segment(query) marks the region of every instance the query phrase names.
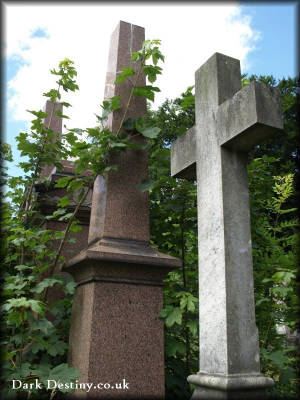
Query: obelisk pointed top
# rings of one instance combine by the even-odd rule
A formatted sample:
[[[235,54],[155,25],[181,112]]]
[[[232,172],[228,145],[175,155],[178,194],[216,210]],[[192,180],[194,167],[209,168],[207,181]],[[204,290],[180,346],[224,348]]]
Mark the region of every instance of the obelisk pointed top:
[[[109,115],[108,126],[114,133],[118,130],[123,114],[125,108],[132,88],[132,82],[128,81],[123,82],[120,84],[114,84],[118,73],[123,67],[132,67],[137,71],[140,65],[139,63],[133,64],[131,61],[132,53],[141,49],[143,42],[145,39],[145,29],[141,27],[122,21],[120,21],[111,36],[105,87],[104,98],[108,99],[114,96],[121,96],[121,102],[122,108]],[[126,117],[137,118],[143,116],[146,112],[146,99],[140,97],[138,98],[133,96]],[[146,82],[144,74],[140,74],[137,86],[144,86]]]

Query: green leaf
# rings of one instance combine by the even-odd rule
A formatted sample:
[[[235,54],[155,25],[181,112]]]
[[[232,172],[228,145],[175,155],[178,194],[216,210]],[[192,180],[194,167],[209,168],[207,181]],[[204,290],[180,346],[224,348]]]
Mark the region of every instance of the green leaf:
[[[115,81],[115,83],[120,83],[125,81],[127,77],[132,76],[136,73],[132,67],[123,67],[125,68],[121,68],[122,72],[118,72],[118,75]]]
[[[161,68],[157,66],[147,65],[143,67],[143,70],[145,74],[148,78],[148,80],[152,83],[157,80],[157,75],[161,74],[162,68]]]
[[[41,332],[47,335],[54,329],[54,325],[49,320],[45,319],[40,319],[42,318],[36,319],[32,317],[31,318],[29,321],[31,330]]]
[[[37,155],[37,153],[40,153],[40,147],[38,144],[27,141],[22,141],[24,142],[19,142],[17,148],[21,151],[21,155],[24,156],[26,155],[29,156],[33,157]]]
[[[68,282],[64,288],[65,293],[68,294],[74,294],[77,284],[75,281],[70,281],[72,282]]]
[[[287,367],[287,368],[282,371],[280,371],[280,378],[279,383],[285,385],[289,385],[291,380],[293,379],[297,379],[297,373],[296,369],[295,369],[290,366]]]
[[[250,84],[250,80],[246,78],[243,78],[242,81],[242,87],[243,87]]]
[[[159,129],[161,128],[150,126],[146,126],[143,118],[140,118],[136,120],[136,127],[137,131],[141,133],[144,136],[148,138],[156,138],[161,130]]]
[[[197,337],[198,332],[198,328],[199,324],[197,320],[191,320],[193,321],[188,321],[187,324],[186,324],[189,329],[194,337]]]
[[[69,212],[71,213],[68,213],[62,216],[57,220],[59,221],[66,221],[73,217],[74,213],[73,212]]]
[[[165,323],[167,327],[171,327],[172,326],[176,323],[179,325],[183,324],[182,323],[182,312],[180,308],[178,307],[171,307],[168,312],[165,321]]]
[[[31,353],[37,354],[40,350],[44,350],[44,346],[40,343],[37,342],[33,343],[31,347],[30,346],[30,350],[33,352]]]
[[[164,61],[164,57],[160,51],[158,47],[154,47],[152,51],[152,60],[154,65],[156,65],[158,62],[160,58],[163,62]]]
[[[28,300],[28,303],[32,310],[38,314],[43,315],[44,313],[43,306],[42,302],[35,300]]]
[[[2,309],[6,311],[9,311],[11,308],[28,307],[28,300],[24,297],[20,297],[22,298],[16,298],[10,299],[5,303],[2,305]]]
[[[281,368],[287,363],[288,359],[288,358],[281,349],[271,353],[265,352],[263,353],[264,357],[271,361],[273,365],[279,368]]]
[[[136,62],[142,59],[143,57],[143,52],[141,51],[136,51],[138,52],[133,52],[131,57],[131,61],[134,62]]]
[[[67,177],[63,177],[58,180],[55,185],[56,188],[65,188],[68,184],[72,178],[71,176],[65,176]]]
[[[195,97],[194,95],[190,95],[185,97],[184,97],[180,104],[182,109],[183,110],[187,110],[195,106]]]
[[[92,137],[99,137],[100,133],[101,133],[99,127],[94,127],[96,128],[87,128],[86,130],[89,136]]]
[[[61,208],[57,209],[57,210],[53,212],[53,217],[58,217],[60,215],[65,214],[66,210],[66,208]]]
[[[49,372],[47,380],[48,379],[54,380],[56,381],[64,384],[68,384],[71,382],[73,382],[81,376],[81,373],[73,367],[69,367],[68,364],[64,363],[55,367]],[[66,387],[68,385],[63,385],[65,386],[59,390],[64,393],[74,391],[74,389],[70,389]]]
[[[63,196],[60,200],[58,204],[60,207],[64,207],[70,205],[70,201],[68,196]]]
[[[79,224],[75,221],[74,220],[71,224],[70,228],[69,229],[70,232],[78,232],[82,230],[82,226],[81,225],[77,225]]]
[[[285,271],[279,271],[272,275],[272,280],[275,282],[284,282],[288,284],[293,280],[291,279],[295,279],[295,275],[293,273]]]
[[[160,89],[156,87],[150,86],[143,86],[134,89],[133,92],[134,95],[144,97],[152,101],[154,101],[154,92],[160,92]]]
[[[67,348],[67,344],[64,342],[60,340],[58,340],[51,344],[47,350],[48,353],[52,356],[63,355],[65,352]]]
[[[149,128],[144,128],[139,130],[140,133],[142,133],[142,135],[148,138],[152,138],[152,139],[157,137],[160,131],[161,131],[160,128],[154,127],[147,127]]]
[[[121,101],[121,96],[112,96],[114,97],[110,98],[109,103],[110,101],[110,109],[113,111],[117,110],[121,108],[120,99]]]
[[[68,190],[74,191],[78,190],[83,187],[84,183],[85,183],[83,179],[73,179],[70,184],[68,188]]]
[[[67,107],[71,107],[73,106],[69,103],[65,102],[61,102],[62,106],[66,107],[69,108]]]
[[[41,119],[46,118],[48,114],[47,113],[42,111],[42,110],[37,111],[31,110],[25,110],[28,112],[32,114],[38,118]]]
[[[62,281],[57,279],[51,278],[45,278],[34,287],[31,291],[35,293],[42,293],[47,287],[51,287],[56,284],[62,284]]]
[[[69,119],[69,117],[63,114],[62,114],[61,110],[56,110],[55,113],[57,116],[62,118]]]
[[[49,97],[51,102],[54,103],[61,98],[61,96],[58,90],[54,89],[52,89],[48,92],[42,94],[44,95],[42,96]]]
[[[176,341],[172,339],[168,339],[167,343],[166,344],[166,353],[168,357],[173,357],[177,355],[184,355],[186,352],[186,347],[183,342]]]

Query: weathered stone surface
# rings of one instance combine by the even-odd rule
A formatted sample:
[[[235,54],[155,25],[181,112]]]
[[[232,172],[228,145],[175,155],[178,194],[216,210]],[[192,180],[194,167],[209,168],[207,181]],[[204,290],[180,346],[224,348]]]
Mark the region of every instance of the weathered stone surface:
[[[272,379],[261,374],[231,374],[227,376],[199,373],[188,377],[188,382],[196,385],[196,389],[191,399],[200,399],[215,400],[220,399],[237,400],[241,399],[250,400],[266,400],[266,396],[265,389],[273,386],[274,382]]]
[[[76,392],[74,396],[90,398],[164,399],[164,355],[163,322],[158,316],[162,307],[162,291],[163,281],[168,271],[181,265],[180,260],[161,254],[153,246],[132,242],[111,240],[102,240],[95,246],[91,246],[72,259],[64,270],[72,274],[78,284],[73,301],[68,360],[69,364],[82,372],[81,382],[116,384],[124,379],[129,383],[129,390],[100,390],[93,387],[89,393]]]
[[[145,150],[131,150],[114,158],[113,162],[120,165],[119,171],[112,171],[106,178],[98,176],[94,185],[89,236],[89,246],[72,259],[64,269],[72,274],[78,284],[74,297],[69,344],[69,363],[82,372],[81,382],[116,384],[124,379],[129,383],[129,390],[100,390],[93,387],[89,393],[75,392],[74,396],[93,398],[164,399],[164,366],[163,321],[158,317],[162,306],[162,290],[163,280],[169,270],[181,266],[181,260],[159,253],[149,242],[149,215],[147,194],[140,191],[135,187],[147,176],[147,154]],[[105,96],[122,95],[126,105],[131,86],[122,87],[114,84],[117,70],[130,65],[130,52],[141,48],[144,37],[144,29],[121,21],[112,36],[111,47]],[[143,115],[146,111],[145,100],[136,98],[127,115],[135,118]],[[109,127],[116,133],[121,120],[118,110],[109,122]],[[135,136],[132,140],[145,141],[141,136]],[[140,86],[145,84],[145,77],[141,76]]]
[[[235,398],[228,387],[221,387],[219,382],[230,382],[232,377],[239,373],[239,379],[234,381],[244,391],[243,382],[253,375],[257,386],[265,387],[270,384],[269,380],[259,377],[260,369],[258,339],[258,334],[255,321],[249,203],[247,175],[247,151],[256,144],[280,131],[282,127],[279,92],[262,84],[253,83],[241,90],[241,78],[238,60],[216,53],[196,72],[195,100],[196,114],[195,139],[188,138],[181,137],[172,145],[171,160],[176,163],[171,172],[181,178],[180,169],[194,160],[184,149],[189,147],[192,140],[196,140],[196,150],[198,214],[199,268],[199,291],[200,359],[198,376],[188,378],[198,386],[192,398],[206,398],[208,391],[206,382],[211,382],[210,391],[212,398]],[[191,158],[181,160],[186,155]],[[219,378],[218,384],[214,376]]]
[[[57,136],[52,139],[55,140],[59,140],[62,132],[62,118],[56,115],[55,113],[56,111],[60,111],[62,112],[63,107],[61,103],[57,102],[53,103],[49,100],[47,100],[44,108],[44,112],[48,114],[44,120],[44,123],[45,127],[52,129],[53,131],[57,133]],[[40,178],[44,178],[49,176],[53,169],[53,166],[44,166],[41,172],[40,177]]]
[[[92,390],[84,395],[88,398],[162,399],[164,395],[164,372],[163,333],[163,322],[159,317],[159,313],[162,306],[162,291],[160,286],[153,283],[131,283],[127,280],[112,282],[98,280],[88,284],[81,285],[77,288],[74,300],[70,334],[72,338],[69,350],[69,363],[83,372],[81,382],[104,383],[108,382],[113,385],[125,379],[129,386],[127,390]],[[109,264],[103,267],[103,274],[107,275],[118,269],[116,265]],[[123,274],[129,274],[127,266]],[[83,398],[83,394],[78,391],[77,395]],[[135,271],[131,270],[131,274],[135,278]],[[137,270],[141,267],[136,265]]]
[[[277,131],[281,131],[282,127],[280,96],[279,90],[257,82],[251,82],[232,97],[223,103],[218,107],[217,118],[217,135],[220,144],[227,148],[238,151],[248,151],[258,144],[273,136]]]
[[[195,127],[191,127],[184,135],[178,137],[178,139],[174,142],[172,146],[171,157],[171,175],[175,177],[179,175],[182,178],[194,180],[196,177],[196,134]]]
[[[177,266],[178,268],[181,264],[181,261],[175,258],[159,252],[156,248],[152,246],[148,243],[123,240],[109,239],[103,239],[96,244],[89,247],[81,252],[69,261],[68,265],[68,269],[77,264],[85,260],[93,260],[119,262],[135,262],[153,266],[158,265],[168,267]]]

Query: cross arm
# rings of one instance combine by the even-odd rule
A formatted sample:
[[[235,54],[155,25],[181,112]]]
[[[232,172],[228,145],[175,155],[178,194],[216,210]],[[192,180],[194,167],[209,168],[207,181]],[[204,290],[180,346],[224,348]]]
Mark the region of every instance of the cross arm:
[[[218,107],[217,116],[217,135],[219,139],[219,144],[237,151],[248,151],[265,140],[275,135],[283,130],[283,125],[281,108],[280,93],[278,89],[270,87],[263,83],[253,82],[239,91],[230,99],[225,101]]]
[[[196,130],[195,126],[190,128],[186,133],[178,137],[171,147],[171,176],[178,178],[184,178],[192,181],[196,179]]]

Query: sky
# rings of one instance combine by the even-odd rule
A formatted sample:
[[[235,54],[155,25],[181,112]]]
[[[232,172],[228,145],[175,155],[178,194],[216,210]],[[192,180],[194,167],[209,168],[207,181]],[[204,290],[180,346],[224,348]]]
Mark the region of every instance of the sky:
[[[185,91],[187,87],[194,84],[194,73],[213,53],[218,52],[240,59],[242,73],[262,75],[272,75],[277,79],[296,76],[296,3],[283,2],[267,3],[239,2],[209,3],[198,2],[186,3],[139,3],[65,2],[61,3],[3,2],[3,21],[4,25],[2,43],[4,62],[5,141],[11,144],[16,163],[20,161],[15,139],[19,132],[28,129],[31,116],[26,110],[34,110],[43,109],[46,98],[41,95],[55,86],[55,77],[49,73],[50,68],[55,68],[61,60],[67,57],[74,61],[78,73],[77,80],[81,91],[65,96],[62,100],[72,104],[67,113],[71,118],[67,124],[68,128],[83,128],[96,126],[95,113],[100,113],[100,105],[103,101],[104,85],[108,56],[110,36],[118,22],[121,20],[145,27],[146,39],[160,39],[162,43],[161,50],[165,57],[162,75],[155,84],[162,90],[157,94],[153,108],[157,108],[166,98],[175,98]],[[11,175],[20,175],[20,170],[15,166],[10,166]]]

